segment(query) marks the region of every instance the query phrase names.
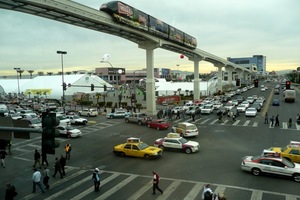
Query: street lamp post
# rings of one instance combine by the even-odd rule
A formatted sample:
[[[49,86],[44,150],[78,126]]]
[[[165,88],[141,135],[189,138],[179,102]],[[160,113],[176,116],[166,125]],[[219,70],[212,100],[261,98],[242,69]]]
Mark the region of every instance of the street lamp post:
[[[17,77],[18,91],[18,97],[20,94],[20,90],[19,77],[19,71],[22,69],[20,68],[14,68],[14,71],[15,69],[17,73]]]
[[[57,51],[57,54],[60,54],[61,56],[62,74],[62,88],[63,92],[62,101],[63,113],[65,113],[65,89],[64,85],[65,87],[64,78],[64,74],[63,59],[63,55],[67,54],[67,51]]]

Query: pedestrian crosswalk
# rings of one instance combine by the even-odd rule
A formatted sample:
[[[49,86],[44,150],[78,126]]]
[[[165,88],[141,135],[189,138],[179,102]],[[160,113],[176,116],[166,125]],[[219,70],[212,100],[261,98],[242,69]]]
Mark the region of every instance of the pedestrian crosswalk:
[[[265,124],[261,121],[260,120],[259,122],[257,118],[243,118],[237,119],[233,121],[228,118],[224,118],[222,122],[219,119],[212,116],[211,117],[203,116],[205,117],[198,118],[193,121],[192,118],[188,118],[182,119],[183,118],[173,120],[172,122],[175,123],[184,122],[188,122],[193,123],[199,125],[207,125],[234,126],[253,127],[259,127],[276,128],[293,130],[297,130],[300,131],[300,125],[296,123],[292,123],[292,127],[288,127],[288,123],[286,122],[282,122],[279,127],[277,126],[271,126],[271,123],[267,124]]]
[[[67,176],[63,179],[50,179],[50,189],[43,194],[41,193],[35,193],[25,194],[19,197],[25,200],[36,200],[42,198],[46,200],[58,199],[63,200],[78,200],[82,199],[97,200],[111,199],[130,200],[146,200],[150,199],[163,200],[185,200],[202,199],[201,196],[205,182],[177,179],[160,176],[160,187],[164,192],[162,195],[158,194],[152,196],[152,176],[148,176],[142,175],[101,170],[100,175],[101,179],[100,192],[94,192],[94,186],[91,178],[92,170],[86,170],[74,167],[67,166],[66,170]],[[264,195],[271,195],[279,199],[292,200],[296,200],[300,198],[300,196],[289,194],[245,188],[235,186],[215,184],[212,183],[212,188],[215,194],[223,192],[226,195],[228,199],[240,199],[238,195],[243,195],[243,199],[256,200],[262,200]],[[29,187],[28,191],[31,191],[31,185],[23,187]]]

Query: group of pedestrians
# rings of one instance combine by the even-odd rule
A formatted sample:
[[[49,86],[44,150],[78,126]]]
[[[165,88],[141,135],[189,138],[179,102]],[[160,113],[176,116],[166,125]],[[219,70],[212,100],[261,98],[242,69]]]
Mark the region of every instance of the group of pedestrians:
[[[269,121],[270,119],[270,126],[273,127],[278,127],[280,126],[279,121],[279,114],[278,116],[277,114],[275,118],[273,114],[272,117],[269,119],[268,112],[267,113],[266,111],[265,116],[264,124],[269,124]],[[288,128],[292,128],[292,118],[290,117],[288,121]]]
[[[206,184],[203,189],[202,194],[202,200],[227,200],[227,197],[223,194],[225,193],[221,193],[215,194],[214,193],[211,188],[211,185],[210,184]]]

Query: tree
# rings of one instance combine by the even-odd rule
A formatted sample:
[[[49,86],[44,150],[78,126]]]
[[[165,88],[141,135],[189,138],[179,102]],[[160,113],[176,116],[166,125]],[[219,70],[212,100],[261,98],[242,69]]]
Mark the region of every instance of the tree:
[[[17,71],[19,74],[20,80],[22,77],[22,72],[23,74],[24,70],[17,70]]]
[[[72,72],[76,75],[78,72],[79,71],[74,71]]]
[[[69,75],[73,72],[66,72],[67,75]]]
[[[30,77],[32,80],[32,75],[34,71],[35,70],[28,70],[29,75],[30,73]]]
[[[47,72],[47,75],[51,76],[53,73],[54,72]]]
[[[180,97],[181,88],[177,88],[179,89],[177,90]]]
[[[40,71],[38,73],[39,76],[43,76],[44,74],[44,72]]]
[[[189,90],[185,90],[186,96],[188,96],[189,92]]]

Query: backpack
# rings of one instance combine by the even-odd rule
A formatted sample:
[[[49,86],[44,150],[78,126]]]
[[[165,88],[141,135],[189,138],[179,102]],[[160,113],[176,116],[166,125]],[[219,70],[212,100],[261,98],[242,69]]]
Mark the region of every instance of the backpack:
[[[206,191],[204,194],[204,200],[212,200],[213,195],[210,191]]]

